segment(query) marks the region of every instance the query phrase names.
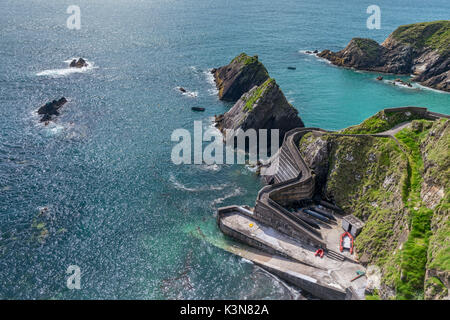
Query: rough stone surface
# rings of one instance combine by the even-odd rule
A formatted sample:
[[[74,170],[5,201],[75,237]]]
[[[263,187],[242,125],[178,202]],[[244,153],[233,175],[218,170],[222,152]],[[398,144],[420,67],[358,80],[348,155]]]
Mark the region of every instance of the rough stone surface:
[[[251,89],[255,86],[259,86],[269,78],[269,74],[263,64],[259,61],[257,56],[250,57],[244,53],[242,53],[234,58],[228,65],[212,70],[219,93],[219,99],[233,102],[237,101],[243,94]]]
[[[352,39],[345,49],[335,52],[324,50],[318,56],[326,59],[337,66],[348,67],[364,70],[388,73],[403,74],[414,74],[413,80],[426,86],[445,91],[450,91],[450,41],[450,21],[437,21],[435,22],[425,23],[402,26],[393,32],[381,45],[370,39],[356,38]]]
[[[80,68],[88,66],[87,62],[82,58],[77,59],[79,60],[74,59],[71,61],[70,66],[70,67],[79,68]]]
[[[52,116],[55,115],[55,116],[59,115],[58,109],[59,110],[66,102],[67,104],[67,99],[63,97],[58,100],[54,100],[51,102],[49,102],[42,106],[38,109],[37,113],[43,115],[43,116],[40,121],[45,122],[51,120]]]
[[[302,120],[298,116],[298,112],[286,99],[282,91],[276,83],[274,79],[268,79],[263,84],[254,87],[248,92],[243,95],[230,110],[223,115],[216,117],[216,125],[222,132],[225,129],[243,130],[252,129],[258,130],[259,129],[279,129],[279,137],[281,141],[287,131],[299,127],[304,127]]]

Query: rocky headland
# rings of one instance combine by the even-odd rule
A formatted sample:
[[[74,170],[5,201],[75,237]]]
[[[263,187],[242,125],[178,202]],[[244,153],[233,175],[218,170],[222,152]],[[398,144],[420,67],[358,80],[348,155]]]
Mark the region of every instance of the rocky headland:
[[[216,125],[222,132],[226,129],[240,129],[244,130],[251,129],[280,129],[279,136],[281,141],[287,131],[304,125],[301,119],[298,115],[298,111],[288,102],[282,91],[274,79],[270,78],[264,65],[254,57],[250,57],[243,53],[233,59],[229,65],[221,67],[215,71],[216,83],[219,90],[219,98],[225,96],[229,99],[238,100],[227,113],[215,117]]]
[[[422,85],[436,89],[450,92],[450,20],[410,24],[398,27],[381,45],[372,39],[358,38],[353,38],[343,50],[336,52],[325,50],[319,53],[318,56],[327,59],[334,65],[370,71],[398,74],[413,75],[412,81],[418,82]]]

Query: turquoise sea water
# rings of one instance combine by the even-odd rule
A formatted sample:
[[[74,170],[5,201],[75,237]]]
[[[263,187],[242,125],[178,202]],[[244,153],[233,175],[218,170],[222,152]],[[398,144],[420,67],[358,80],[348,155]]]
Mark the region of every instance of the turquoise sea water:
[[[375,81],[377,75],[336,68],[300,51],[319,49],[341,50],[353,36],[368,37],[381,41],[400,24],[450,18],[450,4],[447,0],[424,1],[376,1],[382,12],[381,30],[368,30],[366,8],[373,3],[365,1],[303,1],[299,0],[223,1],[191,0],[175,1],[99,0],[77,0],[81,10],[81,30],[66,29],[67,8],[73,1],[1,0],[0,5],[0,129],[0,298],[136,298],[140,299],[191,298],[195,299],[234,298],[295,298],[299,295],[248,263],[191,234],[199,228],[210,237],[222,238],[215,225],[214,210],[221,206],[233,204],[253,204],[261,183],[247,167],[236,165],[209,166],[205,165],[177,166],[170,161],[172,131],[180,127],[193,131],[193,120],[202,120],[205,128],[210,127],[212,116],[226,111],[231,106],[218,100],[206,70],[228,63],[237,53],[257,54],[300,114],[306,125],[337,129],[358,123],[382,108],[409,105],[425,106],[436,112],[450,113],[450,95],[429,90],[399,88]],[[34,113],[41,104],[61,96],[70,99],[56,123],[43,127]],[[81,291],[66,288],[66,269],[70,264],[81,267]],[[80,73],[68,73],[66,61],[79,56],[87,58],[94,66]],[[193,106],[207,107],[205,113],[195,113],[189,109]],[[193,96],[181,95],[176,86],[184,86]],[[287,66],[296,66],[296,71],[287,70]],[[39,214],[42,207],[49,207],[45,213]]]

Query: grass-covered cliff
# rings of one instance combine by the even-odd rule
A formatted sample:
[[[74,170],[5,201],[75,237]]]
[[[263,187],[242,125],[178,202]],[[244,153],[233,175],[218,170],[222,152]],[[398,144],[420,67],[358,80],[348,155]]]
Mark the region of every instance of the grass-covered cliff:
[[[392,33],[392,37],[396,40],[402,43],[413,46],[415,48],[420,50],[427,47],[440,52],[446,55],[450,53],[450,20],[441,20],[438,21],[418,23],[400,26]]]
[[[348,134],[358,134],[353,136],[338,135],[331,133],[305,135],[300,142],[299,147],[306,161],[315,171],[319,189],[323,196],[334,201],[347,212],[355,215],[365,221],[365,226],[355,242],[357,258],[364,264],[380,266],[382,276],[382,287],[375,294],[383,298],[412,299],[440,299],[448,296],[450,264],[450,252],[449,191],[450,160],[449,149],[450,137],[449,120],[430,121],[410,112],[381,112],[358,125],[340,132]],[[369,134],[387,131],[407,120],[411,124],[398,132],[390,131],[395,137],[370,136]]]

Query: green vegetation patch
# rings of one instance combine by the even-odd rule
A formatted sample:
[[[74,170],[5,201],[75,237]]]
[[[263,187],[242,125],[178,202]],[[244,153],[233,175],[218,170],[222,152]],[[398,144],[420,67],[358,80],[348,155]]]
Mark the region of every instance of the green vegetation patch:
[[[402,198],[410,213],[409,226],[410,231],[407,239],[402,248],[400,264],[401,270],[401,276],[395,280],[398,299],[408,299],[423,298],[424,282],[426,269],[429,239],[431,232],[431,222],[433,215],[433,211],[425,206],[421,198],[421,191],[423,167],[423,161],[420,148],[420,143],[427,134],[430,122],[423,120],[419,121],[415,120],[410,128],[406,128],[396,134],[396,138],[400,141],[407,151],[408,161],[408,177],[407,182],[403,186]]]
[[[450,197],[449,179],[450,175],[450,120],[443,119],[434,121],[422,119],[420,114],[409,111],[383,111],[366,120],[362,124],[345,129],[341,132],[350,134],[378,133],[388,130],[404,122],[411,121],[411,125],[396,134],[397,143],[393,138],[366,136],[340,136],[330,133],[316,136],[311,133],[305,134],[299,144],[300,152],[306,152],[311,144],[317,143],[317,139],[326,139],[330,146],[328,161],[329,169],[324,194],[347,212],[355,215],[365,222],[364,228],[355,240],[356,252],[361,263],[378,265],[382,271],[382,284],[395,290],[395,299],[406,299],[442,298],[447,296],[448,291],[441,279],[447,277],[450,270],[450,223],[449,219]],[[444,189],[444,198],[432,209],[430,200],[425,197],[423,192],[434,192],[423,188],[424,183]],[[378,299],[387,293],[383,291],[366,297],[368,299]],[[426,270],[434,270],[438,276],[426,276]]]
[[[373,116],[365,120],[361,124],[354,126],[352,126],[341,131],[341,133],[348,134],[373,134],[383,132],[391,129],[397,125],[406,122],[416,119],[420,119],[422,117],[419,113],[407,110],[405,111],[388,111],[382,110]]]
[[[418,49],[421,49],[425,47],[429,47],[436,50],[445,55],[450,53],[450,20],[442,20],[438,21],[419,23],[411,24],[398,27],[393,33],[392,36],[397,40],[403,43],[411,45]]]
[[[370,58],[376,58],[378,55],[380,50],[380,46],[375,40],[364,38],[354,38],[353,40],[356,45],[360,49]]]
[[[338,137],[331,134],[327,137],[332,140],[332,145],[328,177],[325,193],[347,212],[353,214],[367,223],[355,241],[355,247],[361,261],[383,267],[389,258],[395,255],[394,251],[402,231],[402,225],[406,223],[406,216],[401,198],[401,186],[406,171],[407,163],[406,159],[399,147],[392,139],[379,137]]]
[[[258,56],[249,56],[245,53],[241,53],[232,60],[231,63],[235,62],[242,63],[245,65],[249,65],[255,63],[260,63],[258,60]]]
[[[250,96],[245,97],[245,102],[244,110],[249,112],[253,110],[253,107],[256,102],[261,98],[266,91],[269,86],[273,83],[275,83],[275,81],[273,78],[269,78],[262,84],[254,90]]]

